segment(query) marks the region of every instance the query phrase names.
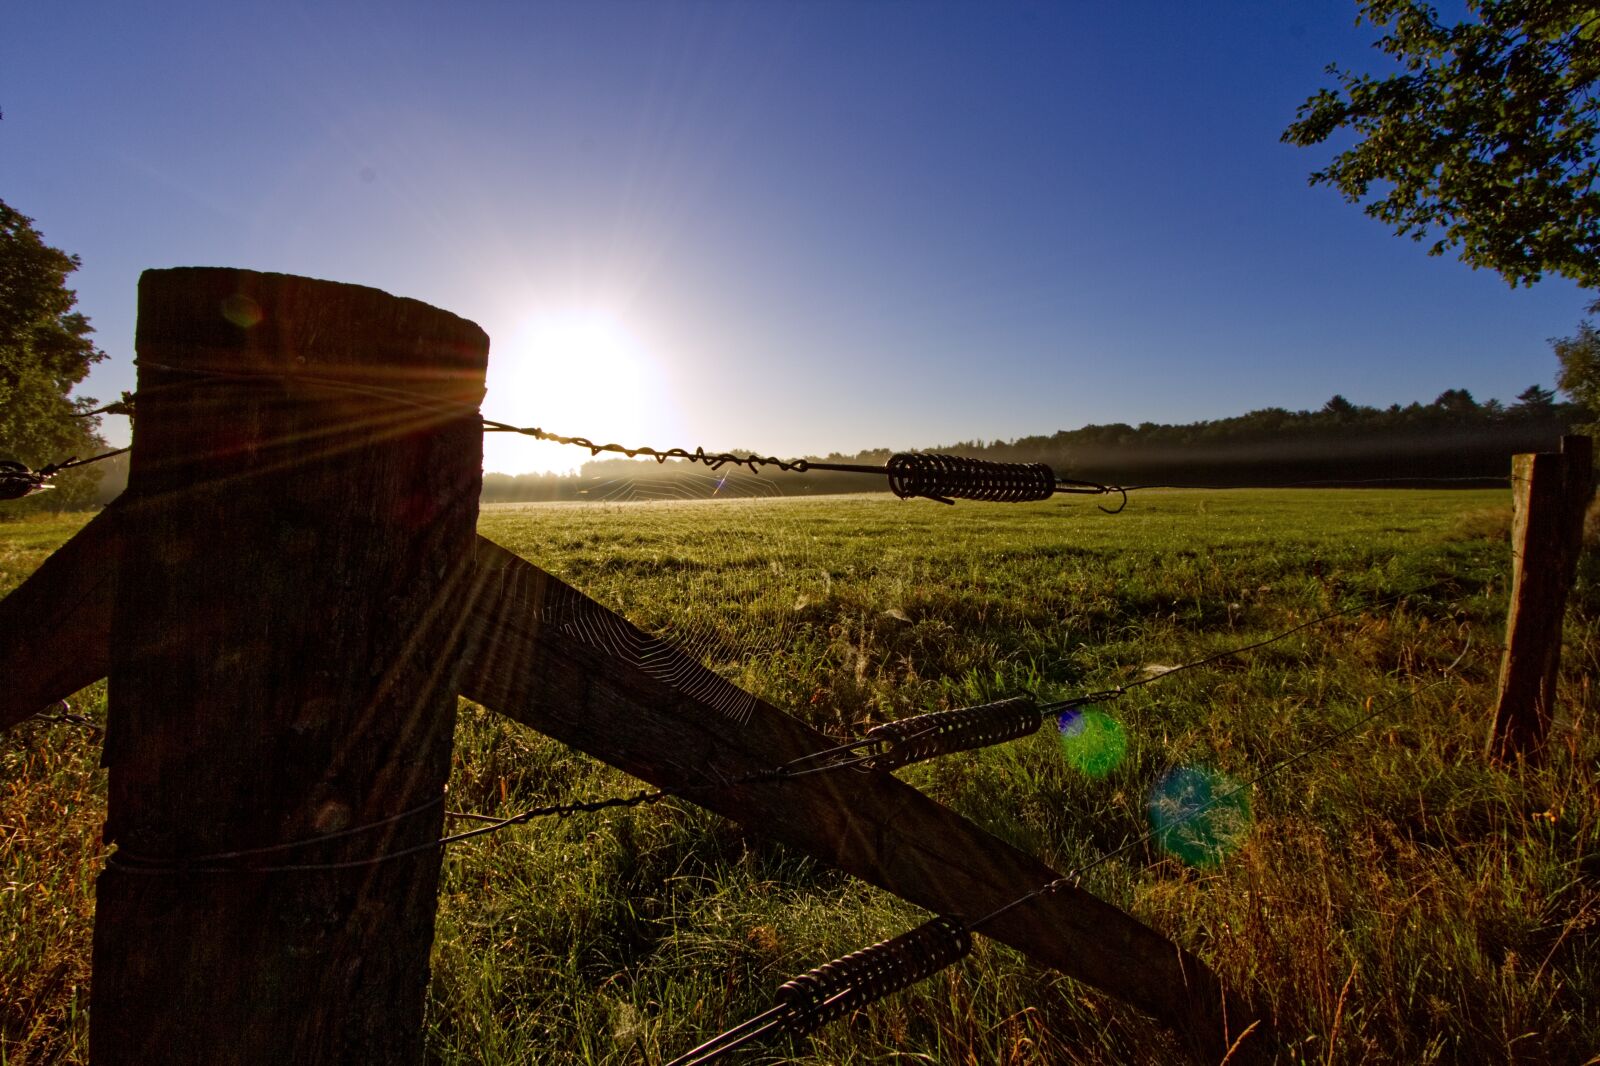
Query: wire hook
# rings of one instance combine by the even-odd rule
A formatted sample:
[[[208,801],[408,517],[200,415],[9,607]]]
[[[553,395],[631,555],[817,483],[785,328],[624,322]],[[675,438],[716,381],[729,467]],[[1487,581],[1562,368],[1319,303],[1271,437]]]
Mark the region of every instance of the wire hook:
[[[1102,505],[1098,505],[1099,510],[1109,515],[1120,514],[1128,504],[1128,492],[1125,487],[1118,485],[1103,486],[1105,492],[1109,493],[1114,491],[1120,494],[1121,500],[1118,506],[1114,509],[1108,508]]]

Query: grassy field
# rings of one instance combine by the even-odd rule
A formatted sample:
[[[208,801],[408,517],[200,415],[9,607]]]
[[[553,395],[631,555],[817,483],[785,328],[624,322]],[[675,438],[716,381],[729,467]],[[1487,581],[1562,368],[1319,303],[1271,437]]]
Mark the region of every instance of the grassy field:
[[[1547,769],[1490,769],[1480,757],[1502,641],[1508,565],[1505,492],[1307,491],[1150,492],[1113,517],[1078,499],[1023,506],[941,505],[870,496],[809,500],[502,506],[484,510],[481,531],[685,647],[770,701],[841,737],[894,717],[1024,692],[1052,699],[1117,685],[1399,591],[1399,603],[1347,614],[1268,647],[1154,681],[1102,706],[1088,733],[1045,730],[1024,741],[906,769],[900,776],[1060,870],[1084,866],[1135,839],[1137,845],[1087,871],[1083,883],[1205,957],[1226,980],[1272,1005],[1290,1062],[1585,1063],[1600,1047],[1600,749],[1592,735],[1600,654],[1600,584],[1591,554],[1568,618],[1559,734]],[[774,987],[802,970],[917,924],[915,909],[692,807],[676,802],[517,827],[447,853],[428,1015],[428,1054],[436,1063],[659,1063],[767,1006]],[[95,733],[68,723],[31,722],[0,738],[0,1063],[85,1060],[89,938],[104,788]],[[1134,1012],[982,938],[966,963],[804,1041],[774,1043],[746,1062],[1159,1063],[1173,1060],[1164,1037]],[[530,731],[464,704],[450,805],[486,813],[625,792],[637,783]],[[1153,795],[1163,781],[1242,782],[1326,742],[1242,792],[1250,802],[1205,861],[1150,831]],[[0,522],[0,593],[12,587],[82,522],[81,518]],[[104,718],[103,684],[74,701],[91,718]]]

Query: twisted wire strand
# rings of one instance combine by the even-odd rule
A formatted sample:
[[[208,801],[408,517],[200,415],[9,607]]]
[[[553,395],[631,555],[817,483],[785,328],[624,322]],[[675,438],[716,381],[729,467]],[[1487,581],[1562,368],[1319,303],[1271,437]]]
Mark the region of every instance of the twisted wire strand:
[[[129,448],[123,447],[81,459],[75,456],[59,462],[48,464],[36,471],[32,470],[25,464],[12,460],[0,460],[0,500],[17,499],[54,487],[49,484],[51,478],[64,471],[96,463],[129,452]]]
[[[969,931],[976,931],[1017,907],[1070,886],[1076,886],[1085,874],[1143,844],[1174,827],[1183,825],[1240,794],[1281,771],[1347,739],[1392,708],[1407,700],[1413,701],[1422,693],[1444,684],[1470,649],[1470,642],[1444,672],[1444,676],[1417,690],[1397,695],[1376,704],[1369,697],[1367,713],[1349,725],[1293,755],[1283,759],[1226,791],[1220,792],[1173,819],[1161,829],[1151,829],[1092,861],[1084,864],[1005,904],[968,925]]]
[[[1273,489],[1292,488],[1331,487],[1378,484],[1445,483],[1459,484],[1464,483],[1509,484],[1517,479],[1509,475],[1465,475],[1461,476],[1431,476],[1312,480],[1275,483],[1268,485],[1189,485],[1156,483],[1125,486],[1127,492],[1159,490],[1228,491],[1243,488],[1268,488]]]
[[[727,466],[744,467],[755,473],[763,467],[802,473],[812,469],[833,469],[813,464],[804,459],[781,459],[775,456],[726,452],[708,452],[698,445],[692,452],[680,447],[661,449],[648,446],[625,446],[615,442],[599,444],[583,436],[569,436],[546,431],[538,427],[520,427],[484,418],[484,431],[514,433],[549,442],[585,448],[593,457],[603,453],[621,454],[629,458],[648,457],[661,464],[673,459],[704,465],[714,470]]]
[[[329,863],[300,863],[261,865],[226,865],[232,860],[320,845],[328,841],[360,834],[415,816],[443,803],[441,796],[407,812],[339,832],[257,848],[215,853],[180,859],[154,859],[120,848],[108,858],[108,864],[139,873],[189,873],[218,874],[332,871],[372,866],[443,847],[547,816],[561,817],[619,807],[632,807],[659,802],[675,794],[674,790],[642,791],[629,796],[535,807],[504,818],[448,812],[450,817],[486,820],[489,824],[373,857]]]
[[[901,498],[925,498],[948,504],[959,498],[985,502],[1018,502],[1044,500],[1058,493],[1105,495],[1120,492],[1126,505],[1126,491],[1119,486],[1058,477],[1046,464],[1005,463],[937,453],[895,453],[885,465],[825,462],[800,458],[786,459],[753,453],[709,452],[698,446],[691,451],[680,447],[627,446],[613,442],[600,444],[586,437],[561,435],[538,427],[524,427],[483,419],[484,431],[513,433],[555,443],[585,448],[593,457],[603,453],[652,458],[660,465],[672,459],[703,465],[715,470],[728,466],[744,468],[756,474],[765,466],[785,472],[840,472],[887,476],[892,491]]]
[[[943,915],[910,932],[819,967],[781,986],[776,1007],[694,1049],[667,1066],[701,1066],[775,1030],[805,1034],[855,1009],[934,974],[969,954],[972,934],[1020,906],[1078,884],[1084,875],[1176,826],[1183,825],[1277,773],[1347,739],[1398,704],[1446,683],[1471,649],[1471,641],[1437,679],[1422,688],[1377,703],[1368,697],[1368,713],[1318,742],[1274,764],[1231,789],[1218,793],[1172,820],[1162,831],[1153,829],[969,922]],[[915,943],[904,960],[892,949],[901,943]]]
[[[60,699],[51,704],[46,710],[34,716],[35,719],[40,720],[82,726],[93,732],[100,732],[104,729],[91,718],[73,711],[71,703],[66,699]]]
[[[332,864],[293,864],[281,866],[221,865],[237,860],[321,845],[328,842],[360,835],[415,817],[441,805],[445,798],[441,795],[406,811],[367,823],[318,836],[251,848],[210,853],[189,858],[167,859],[146,856],[120,845],[107,859],[107,866],[138,873],[201,873],[272,872],[307,869],[335,869],[368,863],[372,861]],[[425,845],[387,854],[384,859],[396,858],[438,845],[436,840]]]
[[[925,498],[951,504],[956,497],[985,502],[1015,502],[1046,499],[1057,493],[1122,494],[1124,506],[1127,494],[1118,486],[1057,477],[1049,466],[1042,464],[1003,463],[936,453],[898,453],[885,465],[833,463],[752,453],[716,452],[702,448],[627,446],[615,442],[599,443],[583,436],[558,434],[538,427],[522,427],[478,416],[485,432],[504,432],[586,449],[592,457],[606,452],[631,458],[652,457],[659,465],[675,459],[717,470],[730,466],[758,473],[764,468],[797,473],[824,471],[888,476],[892,492],[903,498]],[[142,388],[143,393],[188,387],[208,381],[286,381],[349,393],[363,394],[445,414],[477,414],[477,407],[418,397],[402,390],[309,373],[226,371],[177,367],[142,358],[135,365],[185,377],[187,381]],[[118,402],[85,414],[134,414],[139,394],[128,393]]]
[[[1126,682],[1118,687],[1118,692],[1146,685],[1175,674],[1204,666],[1217,661],[1246,653],[1276,643],[1304,630],[1312,628],[1341,617],[1400,602],[1406,598],[1443,589],[1445,582],[1435,581],[1323,614],[1258,641],[1228,649],[1160,671],[1151,675]]]
[[[482,836],[543,817],[558,817],[659,803],[672,797],[691,798],[697,792],[855,768],[885,772],[937,756],[1013,740],[1037,731],[1045,718],[1072,708],[1119,698],[1129,689],[1277,642],[1304,630],[1356,612],[1387,604],[1439,586],[1435,583],[1327,613],[1262,640],[1194,660],[1152,676],[1061,701],[1038,703],[1026,695],[979,706],[929,713],[878,725],[861,737],[764,769],[708,783],[637,792],[632,795],[535,807],[504,818],[459,812],[447,812],[452,817],[485,822],[479,827],[376,856],[333,863],[272,864],[237,864],[235,860],[311,846],[364,832],[412,816],[443,802],[442,797],[401,815],[336,833],[263,847],[172,859],[144,857],[121,847],[108,857],[107,864],[138,873],[194,873],[217,874],[299,872],[349,869],[375,865]]]

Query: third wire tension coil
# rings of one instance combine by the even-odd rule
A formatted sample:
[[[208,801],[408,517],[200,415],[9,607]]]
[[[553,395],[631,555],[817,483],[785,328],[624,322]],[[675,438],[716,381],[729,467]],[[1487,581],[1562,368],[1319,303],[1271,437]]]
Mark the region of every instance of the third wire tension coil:
[[[956,917],[938,916],[913,930],[821,965],[779,987],[776,1006],[674,1059],[668,1066],[694,1066],[712,1061],[751,1041],[780,1031],[803,1036],[850,1012],[917,983],[966,957],[972,946],[968,926]]]

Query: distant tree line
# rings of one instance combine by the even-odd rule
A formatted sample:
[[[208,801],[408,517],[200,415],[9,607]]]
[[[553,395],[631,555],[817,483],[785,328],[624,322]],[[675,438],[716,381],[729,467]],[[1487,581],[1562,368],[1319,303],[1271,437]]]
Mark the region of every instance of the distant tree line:
[[[1312,483],[1351,484],[1374,480],[1423,485],[1472,484],[1472,479],[1506,476],[1513,453],[1556,450],[1561,436],[1591,419],[1584,406],[1557,402],[1553,391],[1532,385],[1509,406],[1493,399],[1479,403],[1466,389],[1446,389],[1432,403],[1365,407],[1336,394],[1316,412],[1266,408],[1232,418],[1175,425],[1154,423],[1097,425],[1005,441],[966,441],[924,449],[1004,462],[1046,463],[1060,476],[1127,485],[1220,486],[1283,486]],[[883,479],[827,472],[715,471],[679,462],[644,463],[618,459],[588,462],[575,474],[485,475],[483,501],[620,500],[820,494],[885,490]],[[807,456],[815,461],[881,464],[892,454],[885,448],[848,455]]]

